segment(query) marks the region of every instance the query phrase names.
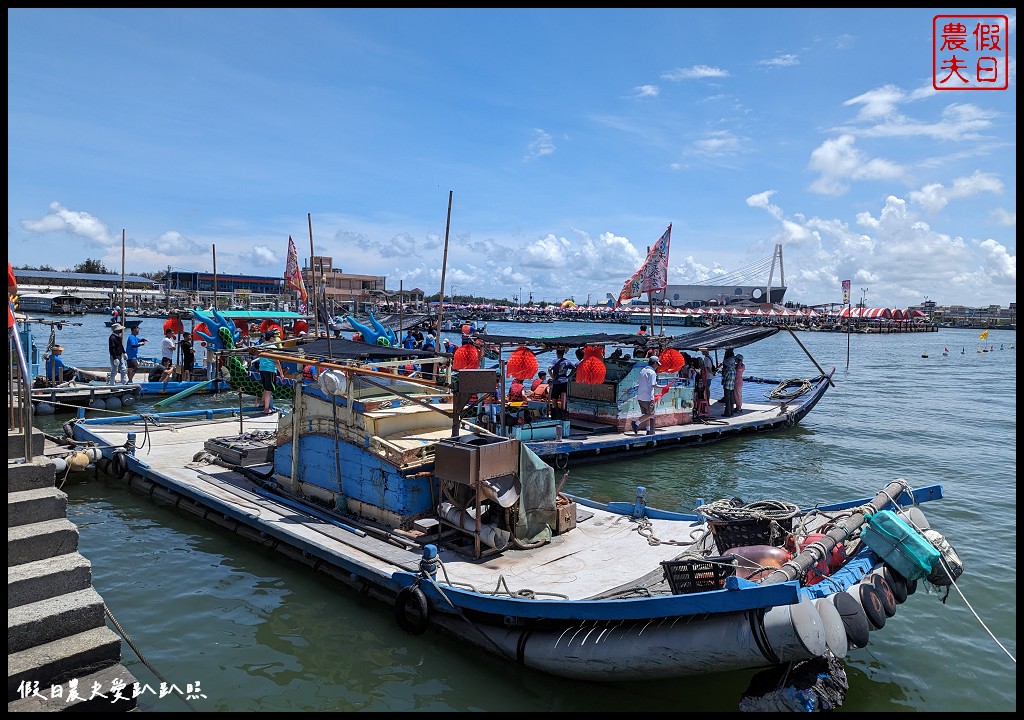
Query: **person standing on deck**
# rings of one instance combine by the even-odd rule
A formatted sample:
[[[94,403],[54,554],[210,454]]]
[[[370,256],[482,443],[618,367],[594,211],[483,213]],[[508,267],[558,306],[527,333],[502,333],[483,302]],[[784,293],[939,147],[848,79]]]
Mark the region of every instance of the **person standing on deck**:
[[[262,398],[264,414],[268,415],[273,412],[271,408],[274,386],[276,377],[284,378],[284,372],[279,360],[260,356],[258,360],[258,368],[263,389]],[[280,347],[280,340],[281,334],[279,329],[274,328],[266,334],[267,340],[263,346],[274,349]]]
[[[128,378],[128,382],[134,382],[134,377],[139,366],[139,349],[149,341],[139,336],[139,327],[136,325],[130,329],[130,333],[126,340],[126,359]]]
[[[567,418],[567,406],[569,379],[577,366],[565,358],[565,348],[557,348],[556,353],[556,361],[548,368],[548,373],[551,379],[550,389],[551,393],[551,418],[563,420]]]
[[[722,377],[721,381],[723,389],[723,401],[724,405],[723,412],[723,417],[731,417],[735,411],[735,390],[736,368],[736,361],[733,348],[726,349],[722,365]]]
[[[182,381],[191,381],[192,377],[192,370],[195,364],[195,351],[193,342],[191,336],[187,333],[182,335],[180,343],[182,351],[182,360],[181,377]]]
[[[735,409],[736,413],[740,412],[742,408],[742,398],[743,376],[745,368],[742,354],[736,354],[736,376],[734,393],[735,399]]]
[[[717,372],[717,367],[714,361],[710,356],[708,348],[703,347],[699,349],[702,354],[701,360],[707,371],[707,375],[705,385],[705,389],[707,396],[708,405],[710,406],[712,390],[712,382]]]
[[[116,378],[119,374],[121,378],[121,384],[127,384],[128,380],[126,351],[123,345],[122,334],[124,328],[120,323],[116,323],[111,326],[111,333],[108,339],[108,351],[111,369],[108,382],[111,384],[116,384]]]
[[[640,428],[643,424],[647,426],[646,435],[655,435],[655,421],[656,391],[661,389],[657,381],[657,370],[660,364],[660,358],[656,355],[651,355],[648,359],[648,364],[640,371],[637,388],[637,401],[640,407],[642,415],[636,420],[631,421],[631,427],[634,434],[638,434]]]

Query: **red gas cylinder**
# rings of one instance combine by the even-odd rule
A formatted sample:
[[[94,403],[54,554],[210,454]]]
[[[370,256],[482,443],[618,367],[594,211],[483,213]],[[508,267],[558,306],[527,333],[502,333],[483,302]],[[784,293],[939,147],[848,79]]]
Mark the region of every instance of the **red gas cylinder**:
[[[784,548],[767,545],[755,545],[730,548],[722,556],[727,557],[732,556],[737,558],[736,576],[754,581],[762,579],[770,572],[780,567],[786,562],[792,559],[793,554]]]
[[[842,566],[846,559],[845,547],[840,543],[833,548],[827,559],[817,562],[809,571],[806,581],[806,585],[813,585],[820,581],[834,570]],[[812,543],[822,539],[826,536],[821,533],[811,533],[799,539],[799,548],[801,552]]]

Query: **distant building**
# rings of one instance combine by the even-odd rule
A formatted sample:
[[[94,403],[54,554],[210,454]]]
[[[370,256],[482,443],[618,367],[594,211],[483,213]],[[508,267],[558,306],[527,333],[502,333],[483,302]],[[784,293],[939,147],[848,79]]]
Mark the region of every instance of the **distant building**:
[[[155,281],[141,276],[127,275],[122,279],[121,275],[50,271],[15,268],[15,273],[18,279],[19,291],[24,294],[62,292],[81,298],[87,308],[110,307],[121,304],[123,287],[125,303],[130,306],[141,307],[152,307],[157,305],[164,294],[164,288]]]
[[[342,269],[333,267],[333,258],[325,256],[313,256],[311,266],[302,269],[303,279],[308,292],[322,286],[331,311],[335,313],[358,313],[389,302],[399,294],[394,291],[390,292],[386,291],[386,276],[345,273]],[[411,289],[400,293],[405,297],[400,301],[405,303],[409,302],[423,304],[423,290]]]

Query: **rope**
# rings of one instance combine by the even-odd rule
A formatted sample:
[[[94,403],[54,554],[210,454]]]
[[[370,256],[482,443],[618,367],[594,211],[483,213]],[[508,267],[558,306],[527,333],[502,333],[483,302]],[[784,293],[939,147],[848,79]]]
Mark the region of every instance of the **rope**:
[[[799,378],[795,378],[778,383],[778,387],[767,393],[767,397],[771,399],[780,399],[787,400],[796,398],[808,392],[811,388],[811,381]],[[787,388],[794,385],[798,386],[794,389],[788,391]]]
[[[709,529],[698,527],[692,528],[690,532],[690,536],[687,540],[663,539],[657,538],[654,534],[653,529],[653,525],[649,519],[645,517],[637,521],[636,531],[648,540],[649,545],[655,546],[664,544],[669,545],[688,546],[700,544],[710,533]]]
[[[799,507],[792,503],[771,500],[754,502],[744,505],[738,503],[736,499],[721,499],[696,507],[698,513],[711,520],[786,520],[795,517],[799,512]]]

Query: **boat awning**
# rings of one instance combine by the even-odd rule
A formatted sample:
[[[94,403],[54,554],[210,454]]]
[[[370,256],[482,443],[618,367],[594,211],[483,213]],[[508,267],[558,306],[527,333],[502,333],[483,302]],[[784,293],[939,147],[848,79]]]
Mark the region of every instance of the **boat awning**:
[[[738,325],[726,325],[698,330],[694,332],[675,336],[667,343],[666,347],[682,350],[697,350],[705,347],[711,350],[730,348],[738,348],[758,342],[779,332],[780,328],[772,326],[760,326],[754,327]]]
[[[374,360],[381,361],[400,358],[414,358],[437,357],[437,352],[405,349],[401,347],[379,346],[342,338],[321,339],[298,344],[294,347],[285,347],[275,351],[275,353],[290,354],[324,360]]]
[[[646,344],[649,340],[649,336],[642,336],[634,334],[601,334],[543,337],[532,337],[486,334],[474,334],[473,337],[478,344],[490,347],[496,347],[500,346],[509,347],[522,346],[540,348],[546,350],[562,347],[582,347],[590,345],[599,345],[622,344],[627,345]]]

